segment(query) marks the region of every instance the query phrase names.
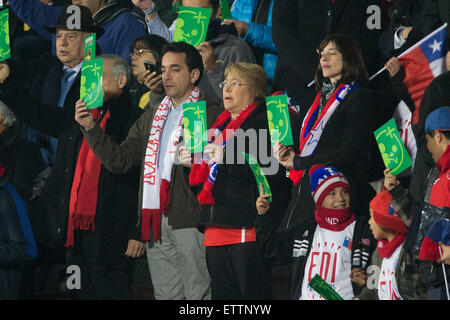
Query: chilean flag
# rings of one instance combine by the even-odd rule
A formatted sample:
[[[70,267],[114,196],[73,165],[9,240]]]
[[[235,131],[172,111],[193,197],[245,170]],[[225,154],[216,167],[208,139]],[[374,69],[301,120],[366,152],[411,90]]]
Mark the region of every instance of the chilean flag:
[[[421,246],[419,255],[419,259],[424,260],[434,261],[441,257],[439,250],[439,242],[441,242],[445,245],[450,245],[450,220],[446,219],[442,219],[435,222],[427,233],[423,241]]]
[[[401,54],[398,58],[405,70],[405,74],[404,83],[408,90],[414,103],[415,107],[412,119],[412,124],[417,124],[419,108],[422,97],[426,89],[433,79],[445,71],[445,64],[446,44],[445,46],[447,24],[445,24],[437,29],[413,46]]]

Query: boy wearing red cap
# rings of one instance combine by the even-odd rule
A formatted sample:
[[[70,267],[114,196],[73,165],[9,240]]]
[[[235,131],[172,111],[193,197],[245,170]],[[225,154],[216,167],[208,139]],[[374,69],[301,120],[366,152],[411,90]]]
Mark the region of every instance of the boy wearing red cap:
[[[291,292],[291,299],[310,300],[321,300],[321,296],[309,286],[309,282],[317,274],[323,279],[345,300],[351,299],[360,292],[361,286],[356,282],[356,278],[364,277],[364,273],[370,262],[370,258],[375,242],[372,237],[367,222],[368,216],[355,216],[350,206],[350,187],[346,177],[332,166],[315,165],[310,168],[310,180],[312,195],[316,205],[315,216],[315,221],[303,221],[285,233],[277,233],[269,242],[267,252],[279,259],[281,255],[289,255],[293,262]],[[262,194],[256,202],[258,213],[262,215],[266,213],[270,205],[266,199],[266,195]]]
[[[386,191],[382,191],[373,198],[369,205],[371,217],[369,223],[374,237],[377,241],[377,250],[373,253],[372,260],[373,265],[369,269],[375,271],[370,273],[366,286],[357,298],[365,300],[367,299],[380,300],[401,300],[422,299],[426,299],[426,289],[417,281],[416,272],[411,272],[410,255],[406,254],[404,246],[408,228],[391,205],[392,196]]]

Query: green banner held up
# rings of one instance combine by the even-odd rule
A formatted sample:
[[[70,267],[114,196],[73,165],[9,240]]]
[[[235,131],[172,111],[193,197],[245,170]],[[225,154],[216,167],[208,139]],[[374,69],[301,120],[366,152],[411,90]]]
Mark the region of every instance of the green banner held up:
[[[181,6],[178,12],[177,20],[174,35],[173,42],[180,42],[182,41],[192,45],[192,46],[197,47],[201,43],[205,41],[208,28],[212,12],[212,9],[208,8],[198,8]]]
[[[229,5],[228,0],[220,0],[221,15],[221,19],[222,21],[225,19],[232,19],[232,14]]]
[[[82,64],[81,74],[80,97],[86,104],[88,109],[92,109],[100,107],[103,105],[102,75],[103,69],[103,58],[97,58],[89,61],[84,61]]]
[[[310,283],[309,281],[309,286],[317,292],[326,300],[344,300],[332,287],[317,274],[311,279]]]
[[[0,12],[0,61],[3,61],[10,58],[11,56],[10,45],[9,24],[9,10],[8,8]]]
[[[272,202],[272,195],[270,187],[266,177],[265,176],[255,157],[254,156],[244,152],[242,152],[243,155],[246,161],[249,165],[254,175],[256,182],[257,182],[258,190],[260,189],[260,183],[264,184],[263,185],[264,193],[269,195],[268,201]]]
[[[378,129],[374,133],[385,167],[391,169],[391,173],[395,175],[399,174],[412,165],[412,161],[402,141],[400,136],[394,119],[392,118]]]
[[[185,145],[191,153],[199,153],[203,152],[203,150],[207,143],[206,131],[207,129],[206,106],[206,101],[198,101],[200,102],[188,103],[183,104],[183,119],[184,129]]]
[[[271,140],[273,144],[279,142],[283,145],[288,146],[293,145],[293,141],[290,123],[288,104],[286,95],[279,95],[275,96],[270,96],[266,97],[267,114],[268,120],[269,129]]]
[[[95,58],[96,52],[96,34],[94,33],[86,37],[84,44],[84,61],[89,61],[94,58]]]

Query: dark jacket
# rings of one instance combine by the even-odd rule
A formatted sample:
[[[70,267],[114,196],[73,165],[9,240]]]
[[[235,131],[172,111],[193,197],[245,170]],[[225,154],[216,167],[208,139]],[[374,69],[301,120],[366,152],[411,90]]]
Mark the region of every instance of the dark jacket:
[[[136,201],[138,215],[141,216],[142,206],[143,179],[145,151],[147,147],[152,124],[157,108],[147,108],[140,118],[134,123],[124,141],[120,145],[102,132],[98,124],[92,129],[88,131],[82,130],[90,146],[105,167],[112,172],[119,174],[125,173],[132,167],[140,164],[141,170],[139,184],[139,189],[138,198]],[[198,223],[199,204],[195,196],[190,189],[188,183],[188,179],[189,169],[181,165],[174,164],[172,168],[171,179],[170,202],[168,212],[168,223],[175,229],[196,227]],[[207,124],[209,128],[223,109],[201,93],[200,100],[206,100],[207,104]]]
[[[271,229],[270,221],[267,223],[261,222],[261,231],[267,236],[263,236],[262,241],[265,256],[281,263],[285,263],[292,262],[292,269],[290,291],[290,299],[297,300],[300,298],[306,262],[310,253],[315,231],[318,223],[315,221],[306,221],[297,224],[287,232],[280,231],[269,237],[270,232],[265,232]],[[370,264],[372,252],[376,249],[376,242],[373,238],[368,222],[368,216],[355,216],[356,221],[352,241],[352,252],[351,254],[352,268],[359,268],[366,270]],[[360,292],[362,288],[352,282],[354,294],[356,295]],[[267,214],[261,219],[267,219],[270,218]]]
[[[378,70],[378,49],[377,45],[380,30],[367,28],[367,21],[371,15],[366,9],[372,5],[379,5],[379,0],[336,0],[334,7],[331,0],[284,0],[274,2],[272,22],[272,30],[273,40],[279,51],[277,67],[275,73],[273,85],[273,91],[287,89],[292,93],[294,99],[299,102],[301,106],[308,107],[313,101],[314,95],[314,88],[305,88],[314,78],[315,71],[319,63],[319,59],[316,50],[323,39],[330,34],[341,33],[353,36],[360,42],[364,59],[371,75]]]
[[[0,299],[18,299],[25,265],[37,257],[37,250],[27,213],[26,206],[14,186],[7,182],[7,177],[0,178]]]
[[[419,115],[417,124],[411,124],[416,141],[417,147],[417,155],[415,161],[409,189],[410,194],[414,200],[419,201],[424,200],[424,195],[427,177],[429,172],[435,165],[430,153],[427,149],[426,142],[425,122],[428,115],[433,111],[441,107],[450,105],[450,76],[450,71],[447,71],[434,79],[427,88],[424,93],[422,100],[420,104],[418,113]]]
[[[356,215],[367,215],[369,211],[368,203],[372,196],[373,191],[368,183],[368,141],[372,134],[373,97],[372,92],[362,88],[355,88],[347,95],[329,119],[314,153],[309,156],[301,158],[301,169],[306,171],[298,186],[293,187],[291,193],[291,200],[280,228],[289,229],[298,220],[314,220],[315,204],[311,194],[309,168],[315,164],[331,165],[335,167],[347,177],[350,185],[351,205]]]
[[[4,165],[8,179],[15,187],[18,191],[20,195],[26,202],[31,199],[33,187],[33,179],[44,169],[44,165],[38,146],[18,135],[18,128],[15,126],[9,128],[0,135],[0,162]]]
[[[55,165],[45,187],[44,194],[52,221],[48,221],[51,231],[48,241],[50,247],[61,247],[65,242],[67,234],[66,230],[69,213],[70,196],[74,173],[83,136],[74,118],[75,108],[75,102],[62,108],[52,105],[44,104],[31,99],[26,94],[16,95],[22,90],[20,81],[12,75],[3,84],[3,97],[17,116],[29,125],[47,134],[58,138],[59,142],[57,148]],[[123,175],[115,175],[102,166],[99,179],[99,189],[95,222],[99,229],[103,230],[100,237],[101,255],[99,264],[108,265],[113,265],[119,268],[128,268],[130,261],[124,256],[129,238],[140,240],[140,231],[136,226],[137,217],[134,213],[136,212],[138,172],[138,167]],[[110,135],[115,142],[119,143],[125,138],[129,128],[141,112],[133,109],[130,95],[125,91],[118,100],[107,103],[104,107],[110,110],[111,116],[106,126],[106,133]],[[72,86],[71,91],[75,97],[79,94],[79,81],[78,86]],[[76,92],[74,87],[78,87]]]
[[[213,196],[216,204],[212,206],[204,205],[200,215],[200,225],[207,225],[237,227],[253,227],[257,218],[256,201],[259,194],[259,186],[257,186],[255,178],[247,162],[243,163],[242,151],[253,155],[258,161],[263,169],[265,167],[273,173],[266,175],[272,192],[272,201],[271,208],[274,215],[280,216],[281,212],[275,212],[281,208],[285,208],[287,204],[286,196],[288,195],[291,182],[287,178],[275,158],[271,157],[271,144],[268,128],[267,110],[264,101],[259,101],[258,105],[243,123],[240,128],[243,134],[237,131],[224,148],[224,163],[219,165],[215,184],[213,190]],[[226,163],[232,154],[233,163]],[[271,164],[275,165],[272,169]],[[267,134],[263,134],[264,130]]]

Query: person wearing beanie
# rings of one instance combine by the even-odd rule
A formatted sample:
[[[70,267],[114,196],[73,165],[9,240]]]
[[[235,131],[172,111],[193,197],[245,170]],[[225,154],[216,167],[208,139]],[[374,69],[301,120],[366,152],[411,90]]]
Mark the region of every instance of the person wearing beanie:
[[[407,259],[409,258],[404,249],[405,240],[408,232],[408,227],[398,215],[391,203],[392,197],[388,191],[383,190],[374,197],[370,203],[370,218],[369,223],[374,237],[377,241],[377,249],[373,254],[372,259],[373,267],[370,269],[375,271],[369,275],[366,285],[357,299],[368,300],[368,299],[379,300],[402,300],[425,299],[426,295],[425,289],[418,281],[415,273],[411,272],[407,265]]]
[[[370,232],[367,215],[355,215],[350,205],[350,186],[346,177],[333,166],[313,165],[310,170],[310,181],[312,196],[315,202],[315,220],[302,222],[286,233],[276,233],[274,239],[266,246],[268,255],[279,254],[286,254],[290,251],[292,256],[293,267],[292,271],[291,298],[303,300],[324,300],[319,294],[309,286],[309,282],[317,274],[323,279],[345,300],[350,300],[361,291],[366,269],[370,263],[370,256],[375,247],[375,242]],[[262,194],[256,202],[258,213],[264,215],[270,205]],[[294,244],[293,250],[283,249]]]

